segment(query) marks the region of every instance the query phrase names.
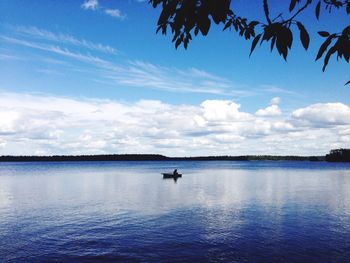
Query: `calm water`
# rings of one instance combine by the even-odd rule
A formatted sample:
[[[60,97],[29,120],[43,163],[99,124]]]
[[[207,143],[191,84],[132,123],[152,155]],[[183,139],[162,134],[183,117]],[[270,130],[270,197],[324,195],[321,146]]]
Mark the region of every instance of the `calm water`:
[[[184,262],[350,262],[350,165],[308,162],[102,162],[90,163],[0,163],[0,262],[82,261],[87,262]],[[163,180],[160,173],[176,168],[185,175],[176,182],[172,180]]]

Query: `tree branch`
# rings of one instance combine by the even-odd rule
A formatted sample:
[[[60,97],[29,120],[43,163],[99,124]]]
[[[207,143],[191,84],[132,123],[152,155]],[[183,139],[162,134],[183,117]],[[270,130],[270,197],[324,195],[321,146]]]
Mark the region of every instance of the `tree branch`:
[[[311,4],[312,0],[307,0],[304,6],[299,9],[291,18],[285,21],[286,22],[290,22],[300,13],[305,9],[306,9],[309,4]]]
[[[272,23],[270,18],[269,17],[269,12],[267,0],[263,0],[263,5],[266,18],[268,23],[270,24]]]

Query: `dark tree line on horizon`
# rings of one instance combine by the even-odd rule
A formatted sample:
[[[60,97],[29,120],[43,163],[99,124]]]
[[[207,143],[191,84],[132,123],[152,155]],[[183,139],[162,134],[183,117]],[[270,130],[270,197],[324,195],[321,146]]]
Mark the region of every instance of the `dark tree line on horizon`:
[[[346,149],[340,148],[342,149],[335,149],[330,151],[330,153],[325,156],[325,160],[329,162],[350,162],[350,149]]]
[[[0,156],[0,162],[58,162],[81,161],[261,161],[265,160],[274,161],[316,161],[339,162],[350,162],[350,149],[345,149],[341,148],[339,149],[334,149],[324,156],[299,156],[289,155],[285,156],[269,155],[251,155],[231,156],[227,155],[221,156],[208,156],[186,157],[169,157],[158,154],[114,154],[92,155],[63,155],[41,156],[5,156],[7,155]]]
[[[294,39],[299,38],[303,47],[308,50],[310,43],[310,39],[309,32],[300,18],[300,14],[304,13],[308,10],[313,10],[314,15],[316,20],[322,20],[322,12],[328,12],[335,16],[340,12],[343,12],[349,16],[349,25],[341,29],[337,32],[330,32],[326,28],[317,34],[324,40],[318,51],[315,60],[323,59],[323,66],[322,70],[325,71],[331,57],[336,56],[337,60],[341,59],[349,63],[350,57],[350,0],[290,0],[288,12],[284,12],[280,10],[280,6],[270,6],[268,0],[261,0],[261,5],[264,15],[264,19],[255,19],[251,20],[245,17],[240,16],[232,7],[231,0],[149,0],[149,2],[154,8],[161,7],[161,13],[158,20],[157,27],[157,33],[160,32],[165,35],[169,32],[173,36],[172,41],[177,49],[181,44],[186,50],[191,40],[200,33],[201,35],[205,36],[209,33],[210,29],[213,24],[221,26],[223,30],[230,30],[237,33],[245,39],[251,41],[250,56],[258,44],[266,43],[270,45],[270,51],[277,49],[279,55],[286,60]],[[278,15],[273,17],[273,13]],[[350,84],[349,80],[346,84]]]
[[[105,155],[64,155],[42,156],[0,156],[0,162],[57,162],[92,161],[260,161],[264,160],[275,161],[323,161],[325,160],[324,156],[291,156],[293,155],[285,156],[261,155],[224,156],[209,156],[187,157],[168,157],[163,155],[155,154],[107,154]]]

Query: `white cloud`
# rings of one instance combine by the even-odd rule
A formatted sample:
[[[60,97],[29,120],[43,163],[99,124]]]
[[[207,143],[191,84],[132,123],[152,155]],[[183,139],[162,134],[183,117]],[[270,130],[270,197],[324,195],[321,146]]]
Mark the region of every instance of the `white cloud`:
[[[259,89],[265,91],[263,92],[275,93],[282,94],[286,94],[295,96],[300,97],[300,94],[289,90],[278,87],[271,85],[261,85],[259,88]]]
[[[292,113],[292,117],[297,120],[307,122],[317,126],[339,125],[350,124],[350,107],[342,103],[318,103],[296,110]]]
[[[57,54],[75,59],[81,61],[94,64],[97,65],[104,65],[109,64],[108,62],[99,58],[95,56],[90,55],[86,55],[79,53],[73,52],[66,48],[62,48],[58,46],[49,45],[45,44],[28,41],[10,37],[2,36],[0,36],[0,39],[4,40],[11,43],[20,45],[32,48],[50,52]]]
[[[81,6],[83,9],[88,10],[94,10],[98,9],[99,4],[98,1],[99,0],[85,0],[83,4]]]
[[[63,74],[61,72],[53,70],[49,68],[40,68],[36,70],[38,72],[42,74],[49,75],[53,75],[62,76]]]
[[[175,92],[188,93],[199,93],[216,94],[239,97],[251,95],[251,92],[237,88],[235,84],[228,80],[214,75],[210,73],[195,68],[191,68],[187,70],[182,70],[171,67],[166,67],[140,61],[127,61],[122,64],[117,64],[93,55],[73,51],[65,47],[33,41],[25,40],[17,38],[5,36],[0,36],[1,40],[14,44],[49,52],[56,55],[59,55],[83,62],[90,66],[95,67],[94,77],[107,84],[116,86],[146,88]],[[64,65],[61,65],[63,70],[67,69]],[[75,70],[79,70],[78,66],[75,66]]]
[[[174,92],[191,93],[200,93],[217,94],[235,96],[244,96],[250,93],[245,91],[237,89],[234,84],[229,81],[206,72],[191,68],[188,70],[181,70],[174,68],[165,67],[139,61],[129,61],[127,65],[116,70],[112,68],[110,72],[106,72],[105,77],[111,81],[122,85],[163,90]]]
[[[54,33],[50,31],[43,29],[35,27],[17,26],[19,27],[11,27],[12,30],[22,36],[36,38],[54,42],[62,44],[66,44],[84,48],[91,50],[104,52],[105,53],[114,54],[118,53],[116,49],[108,45],[104,45],[99,43],[94,43],[90,41],[83,39],[77,39],[71,35],[60,33]]]
[[[6,60],[4,61],[13,60],[20,60],[22,59],[18,57],[13,55],[5,54],[0,53],[0,60]]]
[[[126,17],[126,15],[122,13],[119,9],[106,9],[104,10],[105,14],[106,14],[113,17],[117,18],[121,20],[124,20]]]
[[[280,97],[275,97],[271,99],[270,104],[271,105],[279,105],[281,100]]]
[[[208,121],[214,121],[212,122],[221,121],[243,121],[251,119],[251,115],[247,113],[243,113],[239,111],[239,109],[241,105],[229,100],[207,100],[200,104],[203,110],[203,117]]]
[[[279,106],[281,100],[280,97],[275,97],[270,100],[270,106],[267,107],[263,109],[259,109],[255,114],[256,116],[265,117],[271,117],[278,116],[282,114],[282,112]]]
[[[119,9],[115,8],[114,9],[110,8],[106,8],[100,7],[98,0],[85,0],[81,7],[86,10],[93,10],[102,9],[104,14],[118,19],[123,20],[126,18],[126,14],[123,14]]]
[[[322,128],[311,125],[296,127],[288,116],[269,119],[264,118],[245,112],[240,111],[240,105],[232,101],[226,100],[207,100],[198,105],[174,105],[152,100],[142,100],[132,103],[104,100],[81,98],[69,98],[45,95],[36,95],[0,92],[0,154],[83,154],[106,153],[159,153],[171,156],[182,155],[220,155],[259,154],[324,154],[332,148],[346,146],[350,140],[350,125],[344,125]]]
[[[264,109],[260,109],[255,113],[257,116],[266,117],[278,116],[282,114],[282,112],[278,105],[277,105],[274,104],[269,106]]]

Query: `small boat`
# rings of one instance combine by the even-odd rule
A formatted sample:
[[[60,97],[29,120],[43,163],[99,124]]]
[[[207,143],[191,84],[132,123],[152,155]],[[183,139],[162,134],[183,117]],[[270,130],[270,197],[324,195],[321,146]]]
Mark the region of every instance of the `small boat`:
[[[163,177],[163,179],[172,178],[177,178],[182,177],[182,174],[176,173],[178,174],[170,173],[162,173]]]

